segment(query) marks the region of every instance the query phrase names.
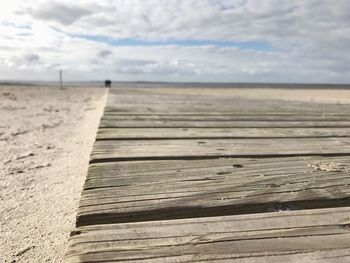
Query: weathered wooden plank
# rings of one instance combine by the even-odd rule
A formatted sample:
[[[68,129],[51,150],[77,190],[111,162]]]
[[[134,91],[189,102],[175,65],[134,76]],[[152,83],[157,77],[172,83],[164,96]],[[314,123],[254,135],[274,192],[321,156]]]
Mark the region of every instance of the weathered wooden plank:
[[[211,90],[199,89],[195,90],[181,89],[170,89],[164,92],[151,89],[133,89],[131,90],[124,89],[113,91],[109,97],[108,107],[105,110],[108,111],[112,108],[117,111],[122,112],[156,112],[160,113],[169,112],[186,112],[190,111],[195,112],[246,112],[250,110],[265,112],[270,110],[277,112],[295,111],[300,112],[312,111],[317,112],[327,111],[340,112],[349,111],[349,105],[325,104],[305,102],[288,101],[288,102],[281,100],[255,99],[237,95],[237,91],[229,89],[215,89]]]
[[[313,155],[327,155],[350,154],[350,138],[309,138],[287,139],[280,138],[272,139],[255,139],[205,139],[197,140],[193,139],[185,140],[135,140],[125,141],[121,140],[101,141],[96,141],[91,157],[91,161],[94,162],[118,160],[129,158],[135,159],[142,158],[148,159],[167,158],[204,158],[225,157],[276,156]]]
[[[112,89],[91,158],[91,163],[80,201],[76,228],[66,258],[66,262],[115,262],[119,261],[144,262],[252,262],[325,261],[348,262],[350,257],[350,209],[345,207],[350,203],[350,181],[348,164],[350,159],[350,105],[338,105],[241,98],[229,89],[141,89]],[[339,208],[316,210],[331,207]]]
[[[340,118],[349,118],[350,114],[346,112],[326,111],[328,112],[316,111],[308,112],[304,111],[294,112],[289,111],[285,112],[278,112],[274,111],[270,112],[263,112],[257,109],[255,111],[235,112],[190,112],[174,113],[168,112],[154,113],[150,113],[134,112],[136,113],[114,111],[112,107],[107,106],[104,112],[104,116],[120,116],[124,117],[133,116],[140,117],[157,116],[162,117],[185,116],[191,117],[198,116],[202,117],[206,116],[211,117],[224,117],[226,118],[231,117],[236,118],[268,117],[298,117],[319,118],[333,118],[331,117]]]
[[[248,182],[252,179],[265,182],[269,178],[275,180],[271,175],[275,174],[280,177],[286,177],[287,179],[294,174],[300,173],[305,180],[309,180],[308,176],[315,177],[320,171],[322,175],[330,175],[334,178],[341,176],[347,176],[348,168],[348,164],[350,157],[346,156],[340,157],[328,157],[314,156],[312,157],[292,157],[270,158],[225,158],[219,159],[177,160],[151,161],[132,161],[91,164],[87,176],[87,180],[84,187],[86,189],[92,189],[102,187],[111,187],[137,185],[145,183],[153,185],[157,183],[173,183],[179,181],[210,181],[211,177],[216,183],[225,178],[230,181],[234,177],[239,183]],[[110,179],[114,184],[108,185]],[[144,190],[148,191],[147,186]],[[107,184],[104,184],[105,179]],[[231,181],[230,184],[235,183]]]
[[[339,117],[349,118],[350,114],[346,112],[328,111],[324,112],[320,110],[316,111],[294,111],[279,112],[273,111],[261,111],[257,109],[254,111],[230,112],[215,112],[217,111],[209,112],[183,112],[179,113],[175,112],[160,112],[156,113],[134,112],[121,112],[117,111],[114,107],[110,106],[106,106],[104,113],[104,116],[125,116],[123,117],[132,116],[141,116],[139,117],[148,116],[162,116],[166,117],[170,116],[199,116],[218,117],[222,116],[227,117],[256,117],[254,116],[261,117],[271,116],[274,117],[282,117],[284,116],[289,117],[298,116],[317,117],[333,118],[331,117],[341,118]],[[333,109],[331,107],[327,109]]]
[[[100,123],[100,128],[146,128],[215,128],[260,128],[258,127],[270,128],[329,128],[327,127],[335,128],[339,127],[348,128],[350,127],[350,121],[275,121],[207,121],[182,121],[160,120],[124,120],[102,119]]]
[[[334,209],[309,210],[233,216],[149,222],[126,224],[115,224],[80,227],[75,231],[76,235],[71,238],[69,249],[66,255],[66,263],[91,262],[114,262],[118,261],[139,262],[348,262],[350,258],[349,208],[338,208]]]
[[[208,114],[212,113],[235,114],[254,111],[259,112],[270,112],[293,113],[326,113],[349,112],[349,107],[326,105],[315,105],[303,104],[292,106],[288,103],[272,106],[268,104],[256,105],[248,107],[244,105],[240,106],[234,101],[231,106],[211,105],[206,105],[184,104],[186,105],[179,104],[175,105],[159,104],[154,105],[152,101],[146,104],[124,104],[126,105],[115,104],[119,106],[106,106],[106,112],[113,112],[135,114],[153,114],[157,113],[164,114],[182,114],[187,113],[192,114],[203,113]]]
[[[326,104],[290,101],[249,99],[242,97],[238,97],[234,95],[225,96],[218,91],[218,95],[214,96],[205,96],[202,94],[191,96],[187,94],[180,95],[170,94],[161,95],[141,94],[134,94],[126,95],[118,94],[109,96],[108,106],[106,108],[106,112],[114,111],[123,112],[132,111],[141,113],[154,112],[162,113],[169,112],[200,112],[204,113],[217,112],[229,112],[233,113],[246,112],[300,112],[312,112],[316,113],[325,112],[332,112],[339,113],[349,111],[349,105],[331,104]]]
[[[164,103],[171,104],[180,103],[185,104],[191,102],[198,104],[209,104],[226,105],[233,101],[250,101],[259,105],[267,102],[270,104],[281,102],[278,98],[272,99],[261,99],[254,97],[240,96],[238,95],[236,90],[228,89],[216,89],[206,93],[204,89],[199,89],[191,91],[187,89],[169,89],[168,92],[158,92],[153,89],[141,89],[137,90],[133,89],[126,90],[121,89],[110,92],[108,102],[109,105],[132,104],[143,104],[152,101],[156,104],[160,104]],[[308,103],[289,100],[287,103],[291,105],[306,104]]]
[[[318,138],[323,137],[350,137],[350,128],[99,128],[97,135],[97,140],[120,139],[185,139],[194,138],[199,139],[222,138],[293,138],[316,137]]]
[[[178,160],[105,163],[91,165],[81,198],[77,224],[84,225],[107,223],[142,221],[220,215],[242,214],[246,213],[275,211],[281,209],[299,209],[338,206],[343,206],[350,203],[350,181],[347,164],[350,157],[318,157],[300,158],[294,158],[240,159],[223,159],[182,161]]]
[[[199,115],[188,115],[190,114],[182,115],[165,115],[161,114],[141,115],[121,115],[114,113],[105,113],[101,120],[106,120],[118,122],[119,121],[151,121],[155,120],[170,121],[222,121],[272,121],[276,122],[295,121],[321,121],[325,122],[346,121],[350,121],[350,115],[333,115],[329,114],[315,115],[306,115],[302,114],[296,115],[255,115],[231,115],[227,114],[223,115],[207,115],[203,114]]]

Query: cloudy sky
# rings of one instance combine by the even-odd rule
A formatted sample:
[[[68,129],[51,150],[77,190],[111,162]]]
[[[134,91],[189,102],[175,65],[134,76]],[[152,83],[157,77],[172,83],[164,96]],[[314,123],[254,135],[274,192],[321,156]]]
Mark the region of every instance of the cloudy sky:
[[[136,0],[61,0],[57,1],[39,0],[11,0],[0,2],[0,79],[33,80],[56,80],[58,75],[57,71],[63,68],[65,78],[69,80],[98,80],[109,78],[116,80],[241,82],[350,83],[350,0]]]

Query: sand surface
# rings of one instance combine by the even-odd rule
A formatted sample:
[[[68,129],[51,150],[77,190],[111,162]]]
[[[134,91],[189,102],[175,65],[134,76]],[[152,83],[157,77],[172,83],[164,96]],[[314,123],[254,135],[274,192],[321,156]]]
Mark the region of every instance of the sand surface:
[[[99,120],[102,114],[106,99],[107,91],[102,88],[68,88],[61,90],[56,88],[0,86],[0,219],[0,262],[61,262],[66,246],[69,233],[74,227],[76,211],[87,169],[89,159]],[[274,99],[330,103],[350,103],[350,90],[330,90],[300,89],[296,90],[278,89],[228,89],[224,92],[233,92],[239,97],[258,99]],[[206,89],[201,91],[215,96],[217,89]],[[161,91],[170,93],[170,88]],[[193,92],[188,88],[189,93]]]
[[[86,176],[89,158],[99,122],[105,103],[107,90],[103,88],[66,88],[62,90],[57,88],[0,86],[0,219],[0,262],[61,262],[65,251],[68,237],[75,224],[76,211],[83,183]]]
[[[350,85],[348,89],[341,88],[343,89],[328,89],[306,88],[305,89],[299,88],[288,89],[286,88],[221,88],[219,97],[226,93],[230,95],[234,94],[234,96],[250,99],[273,100],[294,101],[316,103],[339,104],[350,104]],[[205,87],[201,89],[201,94],[212,95],[214,100],[217,93],[218,95],[218,88]],[[164,94],[165,93],[173,94],[177,88],[169,86],[164,89],[158,87],[154,89]],[[185,90],[190,94],[197,94],[199,88],[193,88],[189,87]],[[183,93],[180,90],[179,93]]]
[[[266,88],[262,89],[255,88],[245,90],[241,89],[233,89],[237,96],[248,98],[257,99],[267,100],[266,99],[276,100],[295,101],[315,103],[340,104],[346,104],[350,103],[350,89],[298,89],[300,88],[292,89],[284,89]]]

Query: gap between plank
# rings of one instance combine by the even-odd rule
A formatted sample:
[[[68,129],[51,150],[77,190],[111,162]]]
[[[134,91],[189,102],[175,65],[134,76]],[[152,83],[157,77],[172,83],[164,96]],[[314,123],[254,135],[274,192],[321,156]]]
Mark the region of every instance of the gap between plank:
[[[226,159],[249,158],[273,158],[296,157],[307,157],[311,156],[328,157],[343,157],[350,156],[350,153],[327,153],[323,154],[315,153],[306,153],[304,154],[260,154],[262,155],[254,154],[240,155],[210,156],[173,156],[155,157],[149,156],[151,157],[123,157],[103,158],[91,159],[89,163],[92,164],[102,163],[115,162],[138,161],[151,161],[174,160],[201,160],[222,159]]]

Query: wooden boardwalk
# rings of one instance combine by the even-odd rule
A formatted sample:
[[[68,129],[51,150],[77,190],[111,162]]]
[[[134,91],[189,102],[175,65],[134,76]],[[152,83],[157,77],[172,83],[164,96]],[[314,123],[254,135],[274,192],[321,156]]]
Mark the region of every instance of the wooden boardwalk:
[[[168,88],[119,88],[110,90],[109,99],[102,118],[91,158],[89,170],[82,194],[77,219],[77,228],[72,234],[69,247],[65,258],[66,262],[247,262],[350,262],[350,109],[348,105],[256,100],[237,97],[232,89]]]

